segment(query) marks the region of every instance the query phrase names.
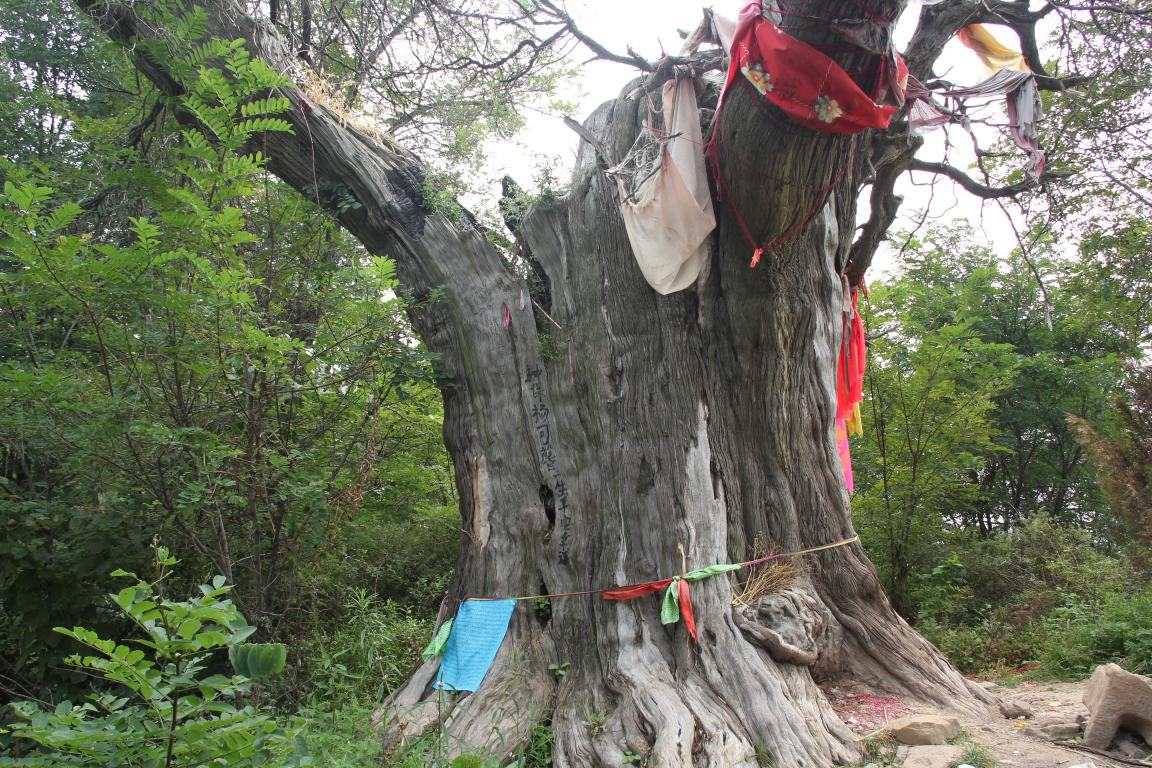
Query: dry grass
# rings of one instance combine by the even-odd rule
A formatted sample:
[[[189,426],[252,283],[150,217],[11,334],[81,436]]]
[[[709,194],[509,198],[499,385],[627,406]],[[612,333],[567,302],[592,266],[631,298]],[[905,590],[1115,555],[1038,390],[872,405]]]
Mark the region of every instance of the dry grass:
[[[357,115],[355,107],[351,104],[340,85],[327,78],[324,74],[317,72],[309,67],[304,67],[301,75],[297,78],[299,91],[310,101],[323,107],[337,117],[343,126],[353,128],[382,144],[390,147],[393,143],[386,133],[366,123],[362,117]]]
[[[733,598],[732,605],[749,606],[761,597],[778,592],[793,585],[802,573],[803,565],[799,558],[789,557],[771,560],[750,568],[747,578],[740,593]],[[779,554],[782,550],[774,544],[768,543],[762,535],[758,535],[753,546],[754,559]]]

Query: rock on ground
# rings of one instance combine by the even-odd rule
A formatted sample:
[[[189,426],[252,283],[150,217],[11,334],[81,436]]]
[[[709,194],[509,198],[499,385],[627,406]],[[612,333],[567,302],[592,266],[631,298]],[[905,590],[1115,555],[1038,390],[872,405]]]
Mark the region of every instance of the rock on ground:
[[[936,745],[943,744],[960,734],[960,723],[955,717],[940,715],[912,715],[891,721],[886,729],[898,742],[909,745]]]
[[[1022,701],[1011,699],[1006,699],[999,702],[999,710],[1002,716],[1008,719],[1028,718],[1034,714],[1032,708]]]
[[[947,768],[960,760],[965,751],[964,747],[953,745],[922,745],[909,748],[907,756],[902,764],[903,768]]]
[[[1121,727],[1136,732],[1152,745],[1152,679],[1127,672],[1114,663],[1099,666],[1093,673],[1084,694],[1084,701],[1090,713],[1083,740],[1087,746],[1098,749],[1107,749]]]
[[[1079,736],[1081,729],[1080,725],[1074,721],[1040,723],[1023,729],[1024,733],[1035,738],[1045,739],[1055,741],[1073,738]]]

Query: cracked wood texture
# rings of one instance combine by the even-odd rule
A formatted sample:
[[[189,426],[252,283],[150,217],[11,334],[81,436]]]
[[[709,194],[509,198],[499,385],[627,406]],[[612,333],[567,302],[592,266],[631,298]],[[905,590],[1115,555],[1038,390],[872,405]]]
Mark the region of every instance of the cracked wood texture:
[[[518,233],[548,278],[549,313],[563,330],[518,307],[526,286],[479,230],[427,210],[421,199],[423,166],[400,146],[370,138],[291,88],[293,134],[268,135],[264,146],[274,172],[301,191],[323,181],[346,185],[363,207],[340,214],[342,223],[372,252],[395,259],[402,284],[419,301],[410,312],[414,327],[443,365],[446,444],[455,467],[463,530],[458,566],[440,618],[448,618],[463,595],[503,596],[572,591],[650,580],[690,568],[749,559],[758,536],[791,550],[831,543],[854,533],[833,439],[836,359],[842,324],[841,272],[845,270],[871,138],[822,135],[797,127],[738,87],[726,101],[720,135],[729,198],[716,204],[720,219],[706,273],[695,287],[666,297],[651,291],[634,262],[611,185],[593,148],[584,143],[566,196],[528,211]],[[857,544],[808,556],[800,588],[821,632],[816,652],[774,656],[731,602],[741,574],[710,578],[692,586],[701,642],[693,647],[682,625],[661,625],[658,596],[614,603],[592,596],[555,599],[544,613],[531,600],[519,603],[499,654],[479,692],[441,695],[431,689],[437,662],[421,665],[376,715],[383,740],[394,751],[421,733],[439,730],[442,754],[509,754],[544,720],[553,723],[557,767],[626,766],[638,754],[648,766],[832,766],[855,758],[855,741],[818,689],[816,679],[843,675],[920,699],[962,707],[987,701],[893,611],[863,550]],[[207,2],[214,35],[243,39],[281,71],[291,71],[291,51],[266,23],[246,16],[229,0]],[[601,106],[584,124],[612,162],[622,157],[641,128],[649,103],[622,97]],[[128,6],[92,5],[87,10],[119,41],[156,33]],[[749,269],[751,249],[729,213],[729,200],[740,208],[754,233],[766,241],[806,219],[797,236]],[[827,0],[792,5],[805,15],[832,18],[850,10]],[[179,92],[160,64],[141,58],[136,64],[168,93]],[[831,184],[827,203],[808,216]],[[702,100],[714,107],[715,84]],[[809,38],[827,33],[813,24]]]

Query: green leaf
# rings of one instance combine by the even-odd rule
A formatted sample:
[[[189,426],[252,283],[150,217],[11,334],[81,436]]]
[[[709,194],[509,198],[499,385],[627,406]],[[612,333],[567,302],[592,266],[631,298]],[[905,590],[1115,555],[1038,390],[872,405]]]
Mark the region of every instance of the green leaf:
[[[197,643],[201,648],[207,649],[223,647],[229,643],[230,637],[227,633],[219,631],[206,631],[198,634],[194,637]]]
[[[200,619],[193,617],[182,622],[179,627],[179,634],[183,637],[188,638],[195,637],[199,640],[197,633],[201,628],[203,623]]]
[[[115,603],[122,609],[127,610],[130,605],[134,602],[137,594],[137,589],[134,587],[126,587],[113,597]]]

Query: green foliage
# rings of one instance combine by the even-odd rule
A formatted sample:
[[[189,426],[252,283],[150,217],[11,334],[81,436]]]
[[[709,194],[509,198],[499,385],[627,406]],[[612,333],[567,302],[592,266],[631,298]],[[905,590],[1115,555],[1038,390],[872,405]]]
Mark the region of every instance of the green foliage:
[[[854,506],[862,536],[877,551],[890,594],[902,611],[909,612],[912,575],[928,567],[938,550],[933,549],[950,533],[950,524],[979,504],[979,488],[968,480],[995,449],[994,398],[1007,387],[1017,367],[1009,345],[982,340],[974,320],[939,306],[939,288],[914,276],[872,289],[866,316],[870,327],[886,329],[886,334],[871,344],[865,422],[869,442],[858,452],[856,486],[861,489]],[[948,508],[953,520],[939,512]]]
[[[267,639],[317,619],[292,607],[308,598],[315,566],[354,549],[374,564],[371,575],[345,570],[343,584],[361,584],[425,610],[442,588],[456,540],[437,522],[428,551],[439,572],[424,576],[409,545],[453,499],[441,443],[432,361],[408,332],[391,262],[364,253],[323,213],[268,176],[259,147],[263,136],[292,129],[278,114],[288,103],[274,93],[284,80],[237,43],[202,39],[202,19],[194,12],[185,18],[163,18],[174,39],[146,52],[172,63],[186,88],[181,107],[196,116],[199,127],[166,135],[164,154],[151,157],[122,154],[105,194],[129,197],[111,213],[70,202],[59,173],[48,184],[31,168],[9,174],[0,197],[0,294],[6,303],[0,372],[0,531],[0,589],[0,654],[24,686],[58,683],[59,645],[50,628],[94,615],[95,630],[117,631],[116,617],[94,612],[109,560],[134,565],[148,538],[157,531],[195,555],[179,579],[211,568],[239,584],[233,597]]]
[[[240,676],[255,680],[259,680],[274,676],[283,671],[287,657],[287,649],[284,644],[276,643],[263,644],[245,643],[234,643],[229,649],[229,659],[235,672]]]
[[[107,683],[79,704],[64,701],[49,709],[29,701],[13,704],[15,720],[9,728],[18,743],[28,741],[40,747],[23,757],[0,757],[0,766],[62,766],[77,765],[150,768],[157,766],[225,764],[229,766],[304,765],[311,762],[298,754],[292,732],[280,727],[272,717],[255,706],[238,704],[253,686],[245,675],[227,676],[214,672],[220,651],[234,648],[255,631],[228,596],[231,589],[222,575],[199,587],[199,593],[184,601],[172,600],[165,591],[175,560],[164,547],[156,547],[154,576],[148,581],[120,571],[136,582],[109,596],[114,607],[137,628],[138,636],[121,644],[82,627],[57,630],[87,649],[68,658],[68,663]]]
[[[287,681],[292,689],[309,693],[305,703],[315,709],[330,701],[369,705],[379,701],[403,681],[433,633],[434,622],[393,601],[383,602],[362,588],[353,588],[345,598],[341,610],[308,635],[297,639],[296,646],[301,655],[298,666],[289,670],[292,679]]]
[[[1099,663],[1117,662],[1134,671],[1152,669],[1148,627],[1152,625],[1152,587],[1133,578],[1132,565],[1122,558],[1100,552],[1086,531],[1060,526],[1040,517],[1010,533],[963,545],[944,566],[957,576],[923,584],[919,629],[965,672],[976,673],[993,669],[1027,671],[1033,676],[1069,678],[1082,677]],[[929,606],[948,605],[946,610],[929,610]]]
[[[998,764],[994,757],[990,754],[986,748],[981,745],[972,743],[966,746],[963,754],[960,759],[953,762],[948,768],[956,768],[961,765],[969,765],[975,768],[995,768]]]
[[[971,232],[961,226],[930,231],[907,242],[899,276],[874,286],[864,310],[872,333],[864,419],[865,440],[853,449],[858,493],[854,501],[857,523],[899,609],[911,618],[922,611],[929,617],[957,602],[934,582],[947,581],[948,573],[933,571],[973,537],[984,539],[1042,514],[1064,526],[1095,526],[1102,535],[1110,523],[1106,502],[1066,416],[1070,414],[1108,425],[1113,421],[1110,400],[1123,378],[1124,362],[1136,348],[1097,319],[1098,305],[1084,301],[1059,279],[1049,293],[1052,327],[1048,327],[1049,312],[1031,269],[1018,254],[1003,260],[970,243]],[[1053,257],[1039,260],[1041,269],[1059,276],[1075,270],[1068,262]],[[936,605],[922,605],[922,599],[935,595]]]
[[[326,768],[364,768],[371,765],[381,765],[381,746],[378,734],[373,731],[372,718],[374,706],[354,702],[335,707],[326,704],[316,707],[306,707],[299,710],[299,738],[304,754],[323,757],[322,761],[315,761]]]

